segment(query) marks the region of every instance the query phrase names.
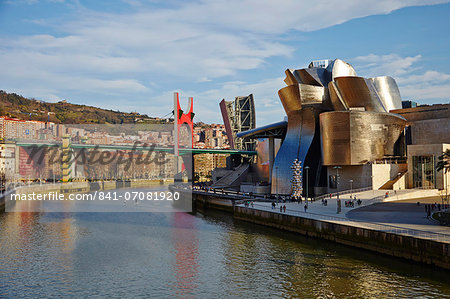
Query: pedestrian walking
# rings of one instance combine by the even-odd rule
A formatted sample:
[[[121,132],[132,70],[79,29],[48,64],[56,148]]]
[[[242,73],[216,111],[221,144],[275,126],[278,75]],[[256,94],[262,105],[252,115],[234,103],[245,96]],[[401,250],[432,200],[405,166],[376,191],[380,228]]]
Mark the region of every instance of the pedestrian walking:
[[[305,214],[307,212],[307,208],[308,208],[306,204],[305,203],[304,208]]]
[[[286,212],[286,206],[284,204],[283,208],[283,212]]]
[[[430,217],[431,215],[432,205],[428,204],[426,206],[427,217]]]

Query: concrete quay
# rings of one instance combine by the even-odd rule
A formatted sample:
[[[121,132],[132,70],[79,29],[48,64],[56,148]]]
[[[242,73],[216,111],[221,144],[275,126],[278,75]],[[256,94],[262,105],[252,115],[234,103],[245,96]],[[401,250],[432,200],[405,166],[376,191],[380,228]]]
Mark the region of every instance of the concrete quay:
[[[327,198],[327,205],[323,206],[321,201],[308,202],[308,207],[305,213],[305,201],[302,203],[293,202],[281,203],[276,206],[276,209],[272,209],[270,202],[260,202],[254,203],[253,209],[257,209],[280,213],[279,208],[280,205],[286,205],[286,210],[285,214],[313,219],[331,221],[343,221],[348,224],[364,225],[372,227],[375,225],[385,225],[403,229],[422,231],[429,233],[443,234],[443,236],[438,235],[434,238],[444,238],[450,241],[450,227],[441,226],[431,219],[427,218],[423,204],[428,203],[440,203],[437,190],[422,190],[408,189],[395,192],[390,190],[388,197],[384,198],[387,190],[373,190],[350,194],[340,195],[341,203],[341,212],[337,214],[337,196]],[[359,207],[355,201],[354,207],[345,207],[345,201],[350,201],[350,196],[358,198],[362,202]],[[422,203],[417,206],[417,202]]]

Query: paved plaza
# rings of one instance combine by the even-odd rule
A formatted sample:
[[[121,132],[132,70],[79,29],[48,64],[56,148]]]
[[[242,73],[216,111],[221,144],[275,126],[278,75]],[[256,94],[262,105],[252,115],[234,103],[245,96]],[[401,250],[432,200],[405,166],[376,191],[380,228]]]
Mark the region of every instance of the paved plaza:
[[[279,202],[273,210],[271,202],[257,202],[253,204],[253,208],[291,215],[357,226],[382,230],[386,231],[390,230],[398,232],[397,228],[408,230],[407,234],[421,234],[422,238],[427,232],[432,233],[437,233],[447,235],[441,238],[450,243],[450,227],[441,226],[433,220],[427,219],[424,204],[429,203],[441,202],[440,198],[436,196],[427,196],[427,190],[402,190],[394,192],[390,190],[387,198],[385,197],[387,190],[371,190],[352,194],[340,195],[341,205],[341,212],[337,214],[337,200],[336,196],[327,199],[327,206],[323,205],[322,201],[308,202],[308,206],[305,213],[305,200],[301,203],[293,202]],[[359,207],[355,202],[354,207],[345,207],[345,201],[350,201],[350,196],[355,197],[361,200],[361,204]],[[280,212],[280,206],[286,206],[286,211]],[[424,232],[423,234],[412,230]]]

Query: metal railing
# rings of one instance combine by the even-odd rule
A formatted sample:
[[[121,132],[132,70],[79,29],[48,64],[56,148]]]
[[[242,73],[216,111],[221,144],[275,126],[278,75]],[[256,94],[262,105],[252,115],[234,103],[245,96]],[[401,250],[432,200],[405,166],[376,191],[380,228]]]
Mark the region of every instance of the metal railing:
[[[277,201],[277,198],[272,198],[265,195],[257,194],[250,194],[247,192],[236,191],[220,188],[197,189],[193,188],[190,190],[194,191],[213,194],[232,195],[240,198],[235,200],[255,200],[272,202],[273,201]],[[323,199],[328,199],[332,196],[336,196],[337,194],[341,195],[366,191],[372,190],[372,187],[361,188],[357,189],[341,191],[337,193],[331,193],[323,195],[317,197],[309,198],[311,202]],[[372,204],[373,203],[382,201],[382,199],[386,196],[378,196],[373,198],[369,200],[364,200],[363,203],[368,203]],[[280,196],[279,200],[290,199],[285,197]],[[191,189],[184,185],[182,188],[187,189]],[[180,186],[176,186],[179,188]]]
[[[321,200],[324,199],[339,195],[349,194],[353,193],[357,193],[365,191],[373,190],[372,187],[363,187],[365,188],[353,189],[345,190],[337,192],[330,193],[319,196],[313,198],[313,201]]]
[[[375,230],[390,233],[397,234],[443,242],[450,243],[450,234],[439,233],[423,230],[414,229],[410,228],[367,221],[352,219],[342,217],[308,212],[304,212],[296,210],[290,210],[286,209],[286,212],[280,212],[278,207],[273,209],[269,206],[253,203],[253,206],[250,205],[244,208],[259,210],[262,210],[275,213],[288,215],[311,219],[317,220],[345,222],[346,225]]]
[[[271,200],[270,198],[264,195],[258,194],[250,194],[249,192],[245,192],[230,190],[222,188],[212,188],[204,189],[200,188],[198,189],[194,188],[190,189],[194,192],[200,192],[212,194],[232,195],[237,196],[242,198],[242,200],[256,200],[254,199],[263,200]],[[184,189],[189,189],[189,188],[185,186]],[[175,186],[178,187],[180,186]]]
[[[373,162],[373,164],[406,164],[407,162],[407,157],[401,156],[395,156],[391,157],[385,157],[381,159],[378,159]]]

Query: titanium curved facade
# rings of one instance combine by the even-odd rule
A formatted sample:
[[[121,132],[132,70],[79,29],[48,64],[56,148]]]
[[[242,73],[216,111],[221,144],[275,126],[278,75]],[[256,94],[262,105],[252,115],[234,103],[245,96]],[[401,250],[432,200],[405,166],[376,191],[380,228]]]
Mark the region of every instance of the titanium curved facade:
[[[401,109],[402,107],[400,92],[397,85],[395,81],[392,77],[388,76],[380,76],[382,77],[369,78],[373,83],[376,89],[380,99],[387,111],[398,109]]]
[[[299,73],[299,77],[301,78],[301,82],[312,85],[326,87],[331,80],[331,78],[330,74],[327,70],[323,68],[314,67],[312,68],[302,69],[295,71]]]
[[[291,194],[291,187],[292,171],[291,169],[292,163],[295,159],[304,162],[307,155],[311,147],[317,127],[320,109],[310,106],[300,110],[293,111],[288,114],[288,124],[286,136],[276,156],[272,173],[272,184],[271,188],[273,194]]]
[[[327,92],[324,87],[308,85],[304,84],[293,84],[279,90],[278,94],[285,110],[287,115],[292,111],[297,110],[301,110],[302,106],[309,105],[318,105],[327,104],[329,100],[328,92]]]
[[[388,113],[370,112],[354,111],[334,111],[320,114],[320,125],[322,142],[323,164],[327,166],[362,165],[375,160],[394,154],[394,145],[403,131],[407,121],[399,115]]]
[[[286,135],[276,156],[272,173],[271,194],[291,195],[292,165],[293,161],[297,159],[302,162],[302,167],[309,166],[308,181],[311,187],[327,187],[326,166],[341,165],[361,165],[394,154],[394,147],[405,126],[406,122],[402,117],[387,112],[401,106],[401,97],[394,79],[386,76],[367,79],[362,77],[358,77],[353,67],[344,61],[337,59],[312,62],[308,68],[295,70],[289,69],[285,71],[286,77],[284,81],[287,86],[279,90],[278,94],[288,118]],[[303,180],[305,183],[305,171]]]
[[[341,93],[336,85],[337,84],[333,81],[334,82],[330,82],[328,86],[331,103],[333,110],[340,111],[344,111],[349,110],[349,108],[347,104],[343,99]]]
[[[361,77],[349,76],[345,77],[339,77],[335,79],[336,86],[339,90],[343,100],[349,108],[362,108],[366,111],[387,112],[379,97],[374,85],[372,81],[366,79]]]
[[[349,64],[339,59],[336,59],[330,63],[327,67],[326,69],[328,73],[329,73],[331,77],[330,80],[334,81],[337,77],[350,76],[356,76],[356,72],[353,67]]]

